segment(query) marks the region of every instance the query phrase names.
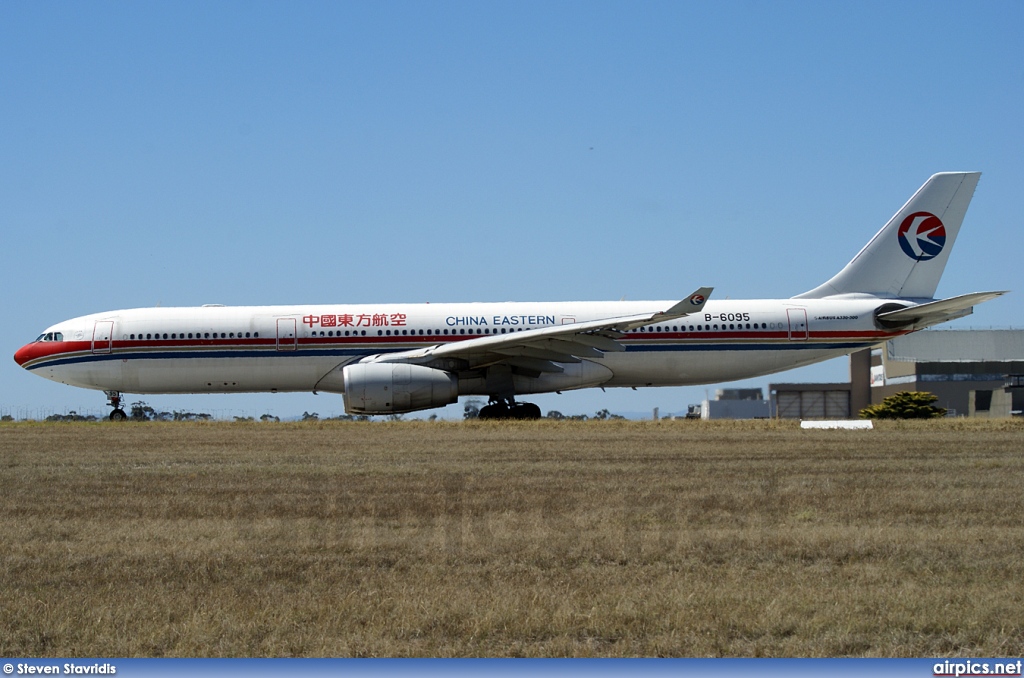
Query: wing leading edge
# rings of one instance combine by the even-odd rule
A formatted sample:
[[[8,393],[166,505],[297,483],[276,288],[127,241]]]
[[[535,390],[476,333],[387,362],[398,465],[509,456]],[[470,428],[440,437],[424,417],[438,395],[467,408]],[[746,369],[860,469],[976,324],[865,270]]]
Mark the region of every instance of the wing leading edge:
[[[702,287],[664,311],[603,319],[482,337],[426,347],[418,349],[369,357],[363,362],[399,362],[419,364],[442,362],[446,359],[465,360],[473,369],[503,363],[537,372],[562,372],[563,368],[556,363],[578,363],[587,358],[600,358],[607,352],[620,352],[626,349],[619,341],[630,330],[679,318],[701,311],[712,291],[713,287]]]

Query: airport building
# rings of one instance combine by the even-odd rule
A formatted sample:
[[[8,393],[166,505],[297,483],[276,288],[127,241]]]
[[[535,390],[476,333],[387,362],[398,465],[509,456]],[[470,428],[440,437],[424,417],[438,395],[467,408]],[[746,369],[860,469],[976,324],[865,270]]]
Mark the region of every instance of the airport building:
[[[928,330],[896,338],[879,347],[854,353],[850,358],[851,382],[838,384],[804,384],[776,383],[769,386],[772,417],[807,419],[834,419],[855,418],[861,409],[901,391],[926,391],[938,396],[936,405],[947,409],[949,416],[1002,417],[1019,416],[1024,408],[1024,330]]]
[[[883,398],[901,391],[928,391],[939,397],[936,405],[949,409],[951,416],[1007,417],[1024,410],[1024,331],[1014,330],[935,330],[916,333],[891,340],[873,356],[870,374],[872,403],[880,402]]]
[[[762,389],[758,388],[751,389],[718,389],[714,400],[705,399],[700,405],[700,419],[766,419],[771,416],[770,403],[764,399]]]

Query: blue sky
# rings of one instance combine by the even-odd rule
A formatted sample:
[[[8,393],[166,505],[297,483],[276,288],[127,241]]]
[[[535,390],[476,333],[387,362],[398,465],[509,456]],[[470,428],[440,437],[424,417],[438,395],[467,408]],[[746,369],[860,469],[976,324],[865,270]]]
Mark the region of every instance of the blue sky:
[[[788,297],[816,286],[841,268],[928,176],[937,171],[979,170],[984,173],[938,292],[945,295],[1000,288],[1016,292],[980,307],[954,327],[1024,327],[1024,301],[1018,289],[1024,255],[1019,207],[1024,179],[1024,4],[937,2],[514,2],[190,2],[1,3],[0,13],[0,277],[4,287],[0,409],[8,414],[105,408],[103,395],[48,382],[20,369],[9,357],[48,324],[90,312],[157,305],[538,300],[672,299],[709,284],[721,298]],[[147,396],[158,409],[193,409],[231,415],[341,413],[340,395]],[[533,398],[546,411],[676,412],[704,397],[705,388],[570,393]],[[846,379],[848,363],[842,360],[750,382]]]

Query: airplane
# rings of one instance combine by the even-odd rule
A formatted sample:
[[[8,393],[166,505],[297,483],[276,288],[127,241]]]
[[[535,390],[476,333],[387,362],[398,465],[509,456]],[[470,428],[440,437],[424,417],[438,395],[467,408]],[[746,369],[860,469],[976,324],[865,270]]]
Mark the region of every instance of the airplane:
[[[935,173],[840,272],[819,286],[787,299],[709,301],[712,287],[701,287],[678,301],[393,304],[146,308],[96,313],[56,323],[15,353],[14,360],[30,372],[57,382],[106,392],[111,420],[125,420],[121,395],[262,392],[322,392],[342,395],[346,412],[356,415],[390,415],[442,407],[468,395],[489,397],[479,414],[481,419],[535,419],[542,415],[537,405],[516,400],[523,395],[587,388],[677,386],[717,383],[761,376],[845,355],[905,334],[973,313],[973,306],[1006,293],[1002,291],[972,293],[939,300],[933,296],[980,177],[979,171]]]

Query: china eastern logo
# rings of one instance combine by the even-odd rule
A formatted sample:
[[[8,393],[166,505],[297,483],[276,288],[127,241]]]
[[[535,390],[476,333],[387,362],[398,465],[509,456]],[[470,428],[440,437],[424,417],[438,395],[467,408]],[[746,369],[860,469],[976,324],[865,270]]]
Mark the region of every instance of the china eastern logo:
[[[936,216],[928,212],[917,212],[905,217],[898,230],[898,240],[903,251],[911,258],[918,261],[926,261],[934,258],[942,252],[946,239],[946,233],[942,221]]]
[[[705,296],[698,294],[694,294],[696,295],[691,296],[690,300],[689,300],[692,305],[699,306],[705,302]]]

